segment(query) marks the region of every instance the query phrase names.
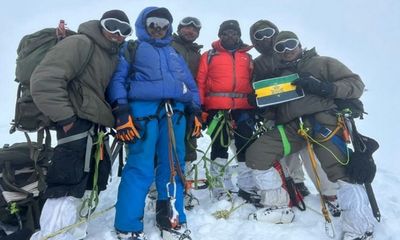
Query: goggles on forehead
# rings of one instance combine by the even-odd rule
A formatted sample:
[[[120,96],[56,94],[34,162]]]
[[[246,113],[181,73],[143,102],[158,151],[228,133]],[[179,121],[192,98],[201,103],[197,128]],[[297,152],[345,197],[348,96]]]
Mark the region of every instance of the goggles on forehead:
[[[268,27],[266,28],[265,28],[258,30],[254,32],[253,37],[257,40],[262,40],[266,38],[271,38],[276,32],[276,30],[274,28]]]
[[[108,18],[101,20],[100,23],[103,28],[103,29],[112,34],[119,33],[120,36],[125,37],[126,37],[132,34],[132,30],[133,31],[129,23],[125,22],[115,18]]]
[[[291,51],[298,47],[299,43],[300,43],[298,39],[292,38],[277,42],[274,46],[274,50],[278,53],[283,53],[286,51]]]
[[[192,25],[197,28],[200,29],[202,26],[200,21],[199,20],[199,19],[192,17],[187,17],[183,18],[180,22],[179,25],[186,26]]]
[[[170,22],[166,19],[164,18],[154,17],[150,17],[146,19],[146,26],[153,29],[159,29],[164,31],[168,29],[169,27]]]

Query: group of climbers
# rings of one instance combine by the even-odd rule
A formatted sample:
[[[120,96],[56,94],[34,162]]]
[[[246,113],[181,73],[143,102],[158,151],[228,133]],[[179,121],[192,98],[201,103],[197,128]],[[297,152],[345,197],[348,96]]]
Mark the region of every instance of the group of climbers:
[[[196,140],[207,126],[211,140],[211,150],[207,172],[212,180],[209,186],[215,199],[219,200],[235,194],[258,207],[254,215],[257,220],[273,223],[291,223],[295,215],[290,192],[292,187],[304,197],[310,193],[304,183],[303,162],[307,172],[334,216],[342,215],[343,239],[372,239],[375,223],[364,188],[349,175],[345,162],[351,161],[343,135],[342,116],[336,100],[359,99],[363,93],[364,85],[360,77],[334,58],[319,56],[314,49],[306,50],[295,33],[281,30],[269,20],[259,20],[250,27],[251,47],[241,40],[242,31],[237,20],[228,20],[221,23],[218,32],[218,40],[212,43],[212,48],[200,54],[201,45],[196,44],[202,25],[196,17],[186,17],[179,22],[177,34],[173,34],[173,18],[168,9],[161,7],[146,7],[139,15],[135,23],[136,40],[126,42],[125,38],[133,32],[128,19],[123,11],[113,10],[105,13],[99,21],[91,21],[81,25],[81,34],[90,37],[77,37],[56,46],[38,67],[32,77],[32,96],[38,107],[56,123],[59,145],[54,158],[66,162],[57,153],[65,155],[65,151],[79,151],[80,155],[75,157],[75,162],[84,161],[87,135],[72,142],[62,143],[61,139],[87,131],[92,128],[113,127],[116,131],[115,137],[127,145],[127,157],[118,191],[114,228],[118,239],[140,240],[147,239],[143,224],[146,196],[153,181],[157,187],[156,223],[164,239],[191,239],[185,212],[185,176],[192,168],[191,163],[197,159]],[[77,220],[77,204],[88,187],[89,174],[85,172],[80,179],[67,186],[57,183],[48,182],[48,199],[43,212],[50,216],[46,209],[56,207],[59,213],[69,211],[75,215],[55,227],[63,227]],[[257,106],[258,97],[252,83],[297,73],[298,78],[291,84],[305,93],[302,98],[266,107]],[[80,51],[66,52],[67,48],[85,48],[90,40],[94,41],[95,54],[84,73],[76,80],[72,73],[76,72]],[[33,235],[39,238],[55,230],[41,217],[41,231]],[[84,228],[78,233],[70,231],[64,234],[65,239],[83,238],[86,233]],[[234,145],[235,162],[231,163],[228,152],[230,145]],[[254,60],[248,52],[253,46],[261,55]],[[237,184],[231,179],[236,168]],[[59,79],[54,84],[46,80]],[[293,187],[288,179],[294,180]],[[61,54],[65,58],[55,58]]]

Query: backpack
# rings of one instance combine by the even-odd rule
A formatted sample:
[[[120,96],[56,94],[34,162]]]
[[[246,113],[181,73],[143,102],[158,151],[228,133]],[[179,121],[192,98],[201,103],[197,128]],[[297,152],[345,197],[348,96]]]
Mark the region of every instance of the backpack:
[[[10,146],[7,144],[0,148],[0,188],[1,192],[0,197],[0,220],[2,224],[16,226],[20,229],[29,229],[33,231],[39,227],[39,219],[44,200],[41,196],[45,188],[45,184],[44,180],[47,167],[53,153],[53,148],[33,142],[28,143],[16,143]],[[30,154],[33,152],[39,152],[35,162]],[[37,151],[32,151],[33,147]]]
[[[64,20],[60,20],[59,26],[56,28],[46,28],[25,36],[20,41],[17,51],[16,69],[15,74],[16,78],[15,80],[18,84],[17,97],[15,109],[15,116],[11,124],[10,133],[20,130],[26,132],[35,132],[43,128],[52,127],[52,121],[39,110],[33,101],[30,91],[30,79],[33,72],[45,56],[50,49],[63,39],[69,36],[77,34],[77,33],[66,28],[65,25]],[[89,54],[81,69],[76,76],[80,75],[86,67],[87,63],[89,62],[93,52],[93,43],[92,43]]]

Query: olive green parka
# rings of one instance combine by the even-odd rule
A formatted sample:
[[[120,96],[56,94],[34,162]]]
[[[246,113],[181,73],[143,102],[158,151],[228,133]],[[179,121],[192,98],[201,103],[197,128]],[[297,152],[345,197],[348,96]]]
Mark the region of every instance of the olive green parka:
[[[114,118],[110,107],[105,98],[105,92],[118,61],[118,44],[105,38],[98,20],[93,20],[80,24],[78,31],[79,34],[68,37],[63,40],[47,53],[45,57],[37,67],[31,77],[31,93],[34,101],[38,108],[53,121],[60,125],[70,122],[77,117],[105,126],[110,127],[114,127]],[[88,63],[82,73],[78,76],[76,76],[81,69],[90,53],[91,45],[93,48],[93,52]]]

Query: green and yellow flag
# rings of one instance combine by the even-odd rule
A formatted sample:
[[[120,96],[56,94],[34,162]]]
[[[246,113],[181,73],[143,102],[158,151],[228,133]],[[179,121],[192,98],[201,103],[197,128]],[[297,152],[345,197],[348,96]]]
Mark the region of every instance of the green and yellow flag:
[[[284,76],[266,79],[258,81],[253,83],[253,87],[257,96],[256,101],[258,107],[262,107],[279,104],[285,102],[290,101],[304,97],[304,93],[302,89],[297,88],[293,85],[291,83],[295,80],[299,78],[298,74],[293,74]]]

